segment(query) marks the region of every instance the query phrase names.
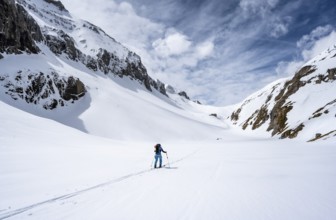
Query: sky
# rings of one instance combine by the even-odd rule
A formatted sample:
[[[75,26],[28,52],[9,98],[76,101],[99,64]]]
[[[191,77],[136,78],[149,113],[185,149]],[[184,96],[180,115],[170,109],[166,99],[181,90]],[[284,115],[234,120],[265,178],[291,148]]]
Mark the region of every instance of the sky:
[[[252,93],[280,78],[292,76],[303,64],[324,50],[336,44],[336,0],[318,0],[314,1],[302,0],[123,0],[61,0],[73,16],[87,20],[103,29],[111,36],[131,50],[139,54],[150,76],[187,92],[190,97],[203,103],[219,106],[224,106],[238,103]]]

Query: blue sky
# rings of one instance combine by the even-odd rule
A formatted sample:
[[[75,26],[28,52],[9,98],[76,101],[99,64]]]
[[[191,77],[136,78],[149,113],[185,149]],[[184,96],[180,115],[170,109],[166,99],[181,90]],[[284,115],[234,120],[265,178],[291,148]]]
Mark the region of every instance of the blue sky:
[[[314,1],[302,0],[202,0],[95,0],[62,0],[65,5],[73,15],[89,21],[100,26],[115,39],[140,55],[151,76],[187,92],[192,98],[197,99],[204,103],[222,106],[238,103],[246,97],[274,80],[293,75],[297,69],[314,56],[336,43],[335,23],[336,19],[336,2],[332,0],[318,0]]]

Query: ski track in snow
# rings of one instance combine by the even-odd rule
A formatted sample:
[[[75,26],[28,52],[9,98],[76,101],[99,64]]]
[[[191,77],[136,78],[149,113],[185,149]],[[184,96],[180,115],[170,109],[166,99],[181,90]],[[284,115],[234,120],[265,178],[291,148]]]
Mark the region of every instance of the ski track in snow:
[[[38,208],[44,205],[46,205],[62,200],[66,200],[73,197],[80,195],[87,192],[117,183],[121,182],[130,178],[138,176],[142,174],[150,172],[155,170],[157,169],[151,168],[149,169],[144,170],[137,172],[136,172],[117,178],[97,185],[77,191],[53,198],[40,202],[21,208],[4,213],[1,214],[1,212],[6,210],[0,210],[0,220],[7,219],[12,217],[26,212],[31,210],[35,208]],[[196,151],[183,157],[163,165],[163,168],[169,169],[173,169],[175,168],[170,166],[171,164],[175,164],[186,159],[187,158],[195,154],[198,151]]]
[[[233,141],[223,141],[206,144],[202,143],[196,144],[184,143],[173,148],[168,148],[170,152],[185,151],[178,156],[172,154],[171,169],[144,169],[140,171],[133,170],[121,173],[110,181],[101,181],[102,183],[88,187],[78,191],[47,199],[37,203],[33,201],[14,210],[0,213],[0,219],[33,219],[37,220],[54,219],[71,220],[94,219],[104,220],[117,219],[129,220],[138,219],[164,219],[203,220],[207,219],[254,220],[264,219],[295,220],[299,219],[312,220],[334,220],[336,209],[332,206],[336,202],[333,191],[335,180],[335,149],[332,144],[326,146],[300,143],[292,144],[288,141],[240,140]],[[126,164],[120,163],[120,165],[134,164],[130,157]],[[26,194],[32,194],[27,189]],[[115,171],[120,168],[114,167]]]

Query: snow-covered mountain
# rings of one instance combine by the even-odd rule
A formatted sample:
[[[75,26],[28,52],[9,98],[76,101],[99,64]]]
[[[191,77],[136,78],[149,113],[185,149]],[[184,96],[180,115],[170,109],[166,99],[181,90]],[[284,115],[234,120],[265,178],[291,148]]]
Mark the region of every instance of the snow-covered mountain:
[[[6,0],[1,2],[0,25],[1,29],[0,58],[0,100],[17,108],[36,115],[52,119],[91,134],[118,139],[160,139],[162,135],[157,132],[158,128],[173,137],[187,138],[216,137],[223,127],[223,123],[200,110],[201,106],[190,100],[187,94],[150,77],[142,63],[140,57],[119,43],[98,27],[92,24],[74,17],[66,10],[60,1],[48,0]],[[179,118],[178,122],[173,122],[172,118]],[[209,124],[208,120],[203,118],[209,118],[214,122]],[[183,110],[190,108],[191,112]]]
[[[18,68],[16,73],[3,71],[1,75],[11,75],[12,79],[8,79],[7,86],[11,96],[18,98],[24,99],[28,102],[40,103],[41,99],[50,99],[41,103],[45,109],[54,109],[59,105],[63,106],[64,100],[77,99],[74,97],[69,97],[69,92],[66,90],[72,89],[71,93],[76,96],[85,94],[85,89],[83,84],[78,80],[71,78],[71,73],[66,73],[67,77],[62,77],[64,81],[70,81],[66,84],[71,88],[67,88],[59,77],[60,73],[47,63],[51,63],[45,59],[55,57],[58,59],[70,60],[81,64],[94,72],[98,71],[108,75],[112,75],[122,77],[128,77],[137,80],[141,83],[150,91],[153,89],[157,90],[166,96],[164,85],[148,76],[147,72],[141,61],[140,57],[123,46],[107,35],[104,31],[90,23],[72,17],[64,7],[60,1],[46,0],[48,1],[26,0],[19,0],[15,2],[14,0],[7,0],[3,2],[4,13],[1,18],[3,31],[0,52],[5,53],[2,57],[7,58],[8,54],[21,54],[25,53],[34,54],[40,54],[39,58],[44,59],[37,62],[39,64],[41,71],[35,66],[35,70],[22,70]],[[29,81],[34,82],[41,88],[31,88],[29,92],[23,87],[14,87],[13,79],[20,83],[27,80],[21,79],[22,75],[30,77]],[[54,90],[58,90],[61,97],[53,97]],[[25,67],[30,68],[29,63],[26,63]],[[5,80],[3,76],[1,81]],[[5,62],[2,66],[6,66]]]
[[[248,97],[235,109],[230,118],[233,123],[241,127],[245,130],[257,130],[261,132],[270,132],[272,136],[276,136],[282,138],[299,138],[308,141],[313,141],[318,139],[335,138],[336,134],[336,44],[305,64],[293,77],[282,79],[270,84],[264,88]]]
[[[256,130],[263,134],[267,133],[280,138],[298,138],[306,140],[313,140],[335,136],[336,129],[331,122],[335,120],[335,101],[334,91],[336,68],[335,45],[303,66],[293,78],[281,79],[250,96],[229,113],[232,107],[219,108],[199,105],[191,101],[185,91],[177,91],[172,87],[150,77],[139,56],[129,50],[107,34],[100,28],[90,23],[74,17],[68,12],[60,1],[52,0],[5,0],[1,2],[0,27],[3,31],[0,34],[0,79],[1,101],[30,113],[51,119],[92,134],[119,139],[136,138],[160,138],[155,132],[159,127],[172,137],[202,137],[220,138],[222,130],[229,126],[228,120],[224,120],[229,114],[232,124],[247,130]],[[176,114],[181,121],[172,123],[170,115],[175,119]],[[114,126],[121,123],[124,126]],[[106,123],[96,123],[101,121]]]

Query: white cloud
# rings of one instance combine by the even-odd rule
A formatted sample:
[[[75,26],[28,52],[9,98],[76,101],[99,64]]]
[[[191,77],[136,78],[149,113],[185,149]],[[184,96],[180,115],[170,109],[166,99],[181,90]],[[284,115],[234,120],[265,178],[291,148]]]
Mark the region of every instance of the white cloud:
[[[302,61],[299,60],[297,61],[284,62],[284,61],[279,62],[276,68],[276,71],[279,76],[286,77],[294,75],[304,64],[305,62],[301,60]]]
[[[272,7],[270,8],[275,8],[279,1],[280,0],[267,0],[267,3]]]
[[[314,43],[312,47],[304,50],[302,52],[302,56],[305,62],[313,58],[319,54],[335,44],[336,44],[336,32],[334,31],[333,30],[330,34],[319,39],[314,41]]]
[[[300,50],[300,57],[295,60],[288,62],[282,62],[278,63],[276,70],[277,74],[283,76],[289,76],[294,75],[296,71],[300,69],[305,63],[330,47],[336,44],[336,32],[332,30],[332,26],[328,25],[324,27],[318,27],[312,31],[309,35],[304,35],[297,43],[297,45]],[[325,34],[328,33],[328,35]]]
[[[129,14],[135,15],[135,12],[132,5],[126,2],[121,2],[118,8],[120,10],[117,10],[121,13],[123,13],[127,15],[131,15]]]
[[[297,42],[297,46],[300,48],[309,48],[313,46],[315,44],[316,40],[320,39],[320,38],[328,35],[332,32],[333,28],[331,25],[327,25],[325,26],[320,26],[314,29],[310,34],[306,35],[305,35]]]
[[[198,86],[200,82],[191,74],[190,69],[195,67],[202,61],[211,57],[214,53],[215,47],[212,39],[208,39],[200,42],[195,42],[187,35],[173,28],[160,23],[154,22],[138,15],[131,4],[126,2],[118,3],[112,0],[96,0],[94,3],[89,0],[64,0],[64,4],[74,16],[87,20],[100,27],[107,33],[130,49],[139,54],[150,75],[176,87],[185,90],[192,95],[199,95],[202,93],[206,93],[207,89],[202,86]],[[207,79],[203,79],[203,81],[212,77],[207,74]]]
[[[152,46],[157,53],[159,55],[163,57],[168,57],[174,55],[180,55],[188,51],[192,43],[188,38],[187,36],[177,32],[173,33],[169,33],[164,39],[161,38],[153,42]]]
[[[270,30],[271,28],[270,35],[271,37],[278,38],[288,33],[288,28],[292,20],[290,16],[286,16],[286,17],[279,19],[281,18],[275,18],[273,22],[270,22]]]
[[[302,58],[291,62],[280,62],[276,70],[279,75],[275,74],[274,61],[293,53],[293,45],[276,39],[291,31],[291,25],[295,20],[295,16],[291,19],[292,12],[302,4],[301,0],[279,5],[281,0],[240,0],[238,5],[226,14],[217,15],[213,13],[221,0],[203,2],[201,9],[195,9],[196,13],[188,10],[188,15],[180,15],[181,5],[178,0],[163,4],[158,1],[154,10],[150,4],[141,6],[141,1],[133,0],[134,4],[138,6],[137,11],[130,3],[114,0],[63,0],[66,7],[76,16],[88,20],[104,29],[107,33],[140,55],[143,62],[152,77],[187,91],[190,97],[200,98],[208,103],[225,104],[230,104],[238,102],[251,93],[275,79],[288,73],[292,74],[303,61],[314,54],[323,44],[316,43],[314,39],[318,40],[322,37],[317,37],[323,30],[318,30],[313,34],[307,37],[306,41],[310,42],[317,47],[300,47]],[[168,26],[175,23],[175,19],[171,19],[172,15],[180,16],[180,21],[176,27]],[[152,17],[153,10],[156,14],[156,22],[141,16],[137,13]],[[166,22],[167,19],[174,22],[161,23],[157,21]]]
[[[63,0],[65,7],[68,8],[73,15],[79,18],[84,19],[100,27],[111,36],[132,50],[138,53],[146,51],[149,46],[151,41],[164,33],[165,29],[164,25],[152,21],[137,14],[131,4],[126,2],[117,3],[112,0],[97,0],[93,1],[87,0]]]
[[[287,34],[289,26],[293,19],[289,16],[283,16],[279,13],[275,13],[273,9],[277,7],[279,0],[240,0],[239,6],[241,10],[237,19],[238,20],[242,18],[249,20],[256,20],[255,24],[255,28],[260,31],[268,33],[268,36],[275,38],[278,38]]]
[[[271,30],[270,35],[271,36],[275,38],[277,38],[286,34],[288,31],[287,25],[286,25],[283,23],[279,23],[277,24],[276,24],[273,26],[273,30]]]
[[[197,44],[194,44],[182,37],[170,38],[175,41],[170,44],[174,46],[173,48],[176,49],[174,53],[172,49],[167,46],[169,41],[159,41],[159,44],[154,47],[156,52],[151,55],[156,56],[158,61],[161,63],[160,67],[164,67],[164,71],[170,75],[173,73],[177,74],[181,74],[182,72],[186,72],[186,78],[188,78],[188,73],[190,73],[190,68],[196,67],[201,61],[205,60],[213,54],[214,48],[214,44],[212,40],[208,40]],[[174,81],[175,74],[173,78],[171,76],[168,82],[173,85],[172,79]],[[160,70],[154,68],[153,72],[158,72],[163,69],[160,68]]]
[[[243,10],[245,16],[250,17],[250,15],[254,15],[264,17],[268,15],[271,11],[274,7],[275,8],[278,3],[278,0],[253,0],[255,1],[247,0],[241,0],[239,3],[240,8]]]
[[[205,58],[209,56],[213,53],[214,49],[214,43],[211,41],[206,41],[197,45],[196,49],[196,53],[200,59],[201,59]]]

